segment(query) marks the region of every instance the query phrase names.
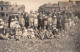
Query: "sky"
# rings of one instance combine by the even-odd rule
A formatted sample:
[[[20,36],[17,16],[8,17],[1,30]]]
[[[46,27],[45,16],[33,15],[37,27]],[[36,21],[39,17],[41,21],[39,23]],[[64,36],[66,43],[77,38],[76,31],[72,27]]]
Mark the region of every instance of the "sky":
[[[67,0],[1,0],[4,1],[8,1],[12,3],[10,4],[16,4],[23,5],[24,3],[25,7],[25,11],[29,13],[30,9],[31,10],[35,11],[38,10],[39,6],[41,6],[42,5],[50,2],[51,3],[57,3],[59,1],[69,1]]]

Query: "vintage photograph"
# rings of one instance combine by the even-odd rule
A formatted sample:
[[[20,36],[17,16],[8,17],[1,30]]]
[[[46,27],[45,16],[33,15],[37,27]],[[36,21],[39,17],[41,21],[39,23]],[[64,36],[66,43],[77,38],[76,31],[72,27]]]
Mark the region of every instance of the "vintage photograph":
[[[0,0],[0,52],[80,52],[80,0]]]

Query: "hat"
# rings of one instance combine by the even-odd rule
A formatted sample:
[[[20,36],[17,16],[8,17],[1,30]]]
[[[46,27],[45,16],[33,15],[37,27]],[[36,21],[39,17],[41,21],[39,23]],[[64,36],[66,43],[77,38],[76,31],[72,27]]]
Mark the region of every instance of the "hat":
[[[14,20],[17,21],[17,18],[15,16]]]

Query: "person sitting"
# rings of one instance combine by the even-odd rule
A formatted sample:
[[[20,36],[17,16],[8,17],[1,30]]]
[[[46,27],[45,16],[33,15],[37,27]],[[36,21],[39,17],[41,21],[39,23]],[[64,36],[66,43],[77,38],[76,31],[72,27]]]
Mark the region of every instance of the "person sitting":
[[[22,32],[20,27],[19,26],[16,30],[16,40],[20,40],[22,36]]]
[[[0,34],[0,39],[7,39],[5,40],[9,39],[8,36],[9,38],[9,34],[7,32],[6,35]]]
[[[28,31],[25,26],[23,29],[22,35],[23,33],[22,37],[23,35],[23,38],[27,38],[28,32]]]
[[[39,34],[39,38],[42,39],[44,39],[44,31],[42,29]]]
[[[56,35],[58,35],[58,29],[54,27],[53,28],[52,32],[55,38],[56,38]]]
[[[54,36],[51,30],[47,30],[46,35],[47,38],[49,39],[54,38]]]
[[[35,28],[34,31],[35,36],[39,37],[39,32],[37,28]]]
[[[16,30],[15,32],[15,26],[12,26],[10,29],[9,35],[10,33],[9,38],[11,39],[15,38],[15,34]]]
[[[28,38],[34,38],[35,37],[34,33],[33,28],[28,28]]]

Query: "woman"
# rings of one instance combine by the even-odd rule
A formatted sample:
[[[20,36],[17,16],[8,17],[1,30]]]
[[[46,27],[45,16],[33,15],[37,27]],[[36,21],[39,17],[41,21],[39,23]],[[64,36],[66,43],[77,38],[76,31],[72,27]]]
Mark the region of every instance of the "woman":
[[[20,40],[20,39],[22,36],[22,32],[20,27],[16,29],[16,39]]]
[[[25,26],[23,29],[23,37],[27,36],[28,35],[28,31]]]

